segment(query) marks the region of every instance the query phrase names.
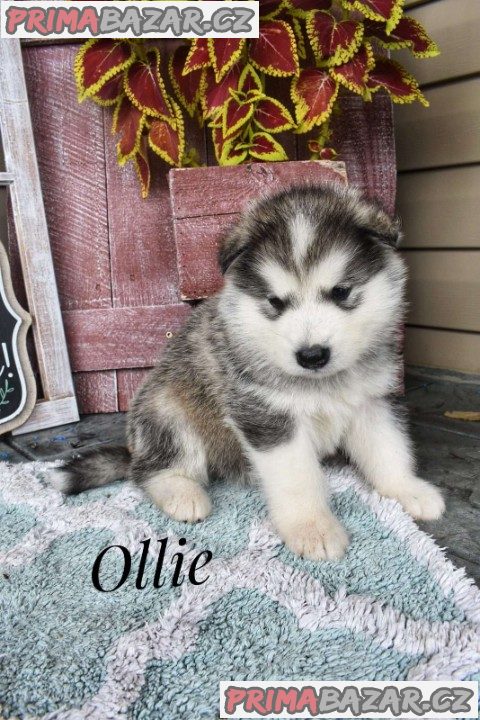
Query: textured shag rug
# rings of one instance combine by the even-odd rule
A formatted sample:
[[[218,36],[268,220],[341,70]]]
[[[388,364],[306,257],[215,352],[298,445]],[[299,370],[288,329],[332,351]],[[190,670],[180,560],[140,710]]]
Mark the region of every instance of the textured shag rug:
[[[5,718],[91,719],[136,718],[144,720],[194,720],[218,718],[219,681],[255,679],[376,680],[480,679],[480,593],[462,571],[454,568],[431,539],[421,532],[396,502],[381,498],[362,484],[350,468],[331,467],[332,505],[353,538],[344,561],[316,563],[299,559],[280,545],[266,518],[264,502],[257,490],[220,483],[212,486],[213,514],[204,522],[194,526],[169,520],[126,482],[67,500],[48,485],[49,464],[6,465],[0,466],[0,569],[1,597],[0,628],[0,717]],[[173,553],[186,550],[185,566],[201,550],[210,549],[214,559],[203,569],[210,579],[198,587],[185,580],[180,587],[170,587],[171,571],[162,587],[155,589],[152,583],[160,539],[169,536],[165,564],[170,566]],[[99,552],[112,543],[123,545],[132,552],[132,572],[119,590],[102,594],[92,585],[92,566]],[[102,582],[112,588],[121,574],[120,552],[109,550],[102,563]],[[135,588],[135,578],[142,547],[140,541],[153,538],[144,576],[149,581],[144,589]],[[177,542],[181,536],[188,540],[182,549]]]

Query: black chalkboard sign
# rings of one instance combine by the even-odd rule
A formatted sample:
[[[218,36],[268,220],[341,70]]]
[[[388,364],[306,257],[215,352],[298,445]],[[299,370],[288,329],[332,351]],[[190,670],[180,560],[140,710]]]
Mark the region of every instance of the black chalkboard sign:
[[[24,311],[18,303],[14,295],[11,280],[8,258],[2,244],[0,242],[0,434],[8,431],[24,423],[33,410],[36,398],[36,386],[26,348],[26,334],[31,322],[29,314]]]

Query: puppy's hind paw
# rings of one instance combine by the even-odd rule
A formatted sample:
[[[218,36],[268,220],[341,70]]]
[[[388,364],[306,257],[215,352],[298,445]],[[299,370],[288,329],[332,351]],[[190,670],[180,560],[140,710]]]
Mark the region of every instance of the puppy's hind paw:
[[[325,560],[334,561],[340,560],[344,555],[349,543],[348,534],[338,520],[333,515],[323,514],[315,518],[299,520],[296,524],[281,532],[281,536],[288,548],[296,554],[313,561]]]
[[[426,481],[419,478],[411,478],[410,480],[397,489],[393,497],[398,500],[405,510],[414,518],[418,520],[429,521],[440,519],[445,510],[445,503],[441,493],[438,489]]]

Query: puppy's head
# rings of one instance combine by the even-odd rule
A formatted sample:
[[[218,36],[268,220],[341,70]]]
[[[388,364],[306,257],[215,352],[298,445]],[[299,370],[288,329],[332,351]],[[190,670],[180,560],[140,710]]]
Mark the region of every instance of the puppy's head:
[[[398,222],[393,220],[377,205],[361,198],[357,191],[329,185],[299,187],[259,202],[248,211],[224,241],[220,251],[220,264],[225,277],[225,286],[221,302],[235,328],[238,338],[262,363],[266,362],[293,376],[331,375],[352,366],[384,341],[401,317],[403,304],[404,264],[395,251],[400,234]]]

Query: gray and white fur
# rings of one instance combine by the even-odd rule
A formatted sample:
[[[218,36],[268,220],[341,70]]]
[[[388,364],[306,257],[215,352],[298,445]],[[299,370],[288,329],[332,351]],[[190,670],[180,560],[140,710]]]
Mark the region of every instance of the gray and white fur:
[[[340,448],[381,495],[397,499],[413,517],[424,520],[439,518],[445,508],[441,494],[432,486],[416,476],[410,441],[391,401],[401,373],[396,336],[404,314],[405,266],[395,249],[400,234],[398,225],[379,206],[362,198],[357,191],[333,185],[298,187],[255,203],[226,237],[218,255],[225,282],[221,292],[197,306],[134,398],[128,417],[128,448],[99,448],[61,468],[57,485],[70,494],[126,477],[141,486],[159,508],[177,520],[194,522],[206,518],[211,509],[207,483],[215,476],[252,479],[261,483],[273,524],[285,544],[295,552],[313,560],[341,558],[349,542],[346,531],[331,511],[321,460]]]

